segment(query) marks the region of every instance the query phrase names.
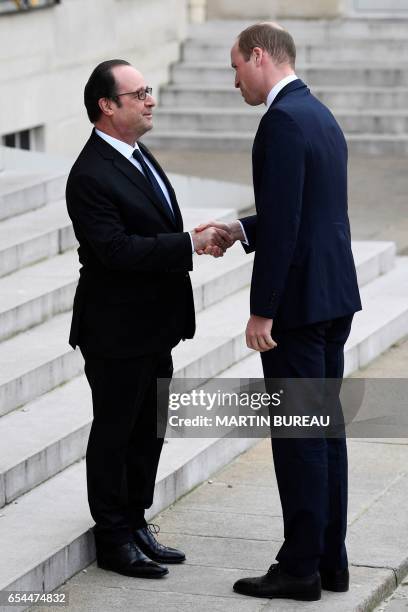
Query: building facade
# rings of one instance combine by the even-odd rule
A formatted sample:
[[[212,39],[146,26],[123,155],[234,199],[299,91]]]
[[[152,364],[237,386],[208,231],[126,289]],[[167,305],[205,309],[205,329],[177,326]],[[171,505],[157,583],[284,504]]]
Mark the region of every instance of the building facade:
[[[58,2],[43,0],[0,0],[0,80],[1,84],[0,109],[0,144],[54,153],[73,154],[78,153],[78,144],[84,142],[90,127],[83,104],[83,89],[93,67],[104,59],[125,58],[143,72],[156,93],[159,84],[168,80],[168,66],[178,58],[180,43],[185,36],[189,15],[189,0],[62,0]]]
[[[90,126],[83,106],[83,88],[93,67],[104,59],[125,58],[141,70],[157,96],[159,85],[168,82],[170,65],[179,59],[181,43],[186,36],[189,23],[212,19],[230,19],[253,20],[265,18],[319,18],[395,16],[408,16],[408,0],[286,0],[19,0],[0,0],[0,144],[19,148],[74,155],[89,133]]]

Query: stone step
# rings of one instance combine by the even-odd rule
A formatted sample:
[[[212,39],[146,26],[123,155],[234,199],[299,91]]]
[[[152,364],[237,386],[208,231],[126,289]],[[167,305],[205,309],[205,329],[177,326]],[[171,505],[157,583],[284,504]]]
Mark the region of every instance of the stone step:
[[[37,210],[16,216],[0,222],[0,277],[11,273],[35,262],[57,255],[75,247],[77,245],[71,222],[66,211],[65,202],[61,201],[46,205]]]
[[[385,110],[401,109],[405,110],[408,106],[408,88],[386,87],[350,87],[321,86],[313,88],[312,93],[330,108],[339,111],[347,108],[367,111],[372,109]],[[162,88],[160,94],[160,109],[182,107],[202,107],[207,109],[212,107],[223,108],[237,107],[242,108],[244,104],[240,91],[234,88],[232,81],[229,85],[211,85],[207,87],[200,84],[167,85]]]
[[[92,406],[90,390],[86,378],[82,375],[29,403],[24,407],[0,418],[0,436],[4,443],[0,469],[0,508],[8,504],[85,456],[86,448],[92,417]],[[262,376],[262,371],[259,355],[253,354],[219,374],[219,378],[239,378],[245,371],[245,376],[255,378]]]
[[[351,40],[406,40],[406,34],[408,27],[408,20],[400,17],[383,19],[375,17],[356,17],[351,18],[325,19],[283,19],[278,22],[292,34],[297,44],[303,43],[309,45],[311,40],[315,43],[341,41],[346,44]],[[243,20],[227,19],[223,20],[210,20],[203,24],[190,24],[187,38],[220,41],[227,40],[232,42],[244,28],[258,21],[253,19]]]
[[[93,524],[87,505],[85,465],[82,461],[64,470],[3,509],[0,524],[0,535],[3,553],[0,559],[0,590],[18,590],[51,591],[77,572],[91,563],[95,557],[93,537],[90,530]],[[146,513],[148,519],[154,516],[254,444],[257,439],[170,439],[164,446],[156,482],[154,506]],[[17,612],[25,607],[15,607]]]
[[[71,314],[65,313],[56,316],[40,325],[0,343],[0,415],[5,414],[80,374],[83,366],[82,357],[79,351],[73,351],[67,343]],[[247,289],[243,289],[204,310],[198,314],[197,321],[199,331],[194,339],[179,346],[176,352],[179,367],[187,378],[196,377],[211,377],[241,358],[245,349],[242,342],[247,310]],[[377,303],[381,304],[382,299],[395,289],[393,284],[396,278],[403,292],[405,286],[399,270],[405,266],[405,259],[401,258],[398,268],[369,284],[374,287],[378,281],[386,279],[386,290],[378,298]],[[392,299],[391,303],[398,317],[405,314],[405,295],[400,300]],[[228,335],[232,329],[240,329],[239,338]],[[384,318],[385,313],[380,313],[379,322]],[[397,311],[400,305],[403,312]]]
[[[52,477],[32,491],[19,498],[17,504],[11,504],[2,509],[0,527],[3,554],[0,563],[0,589],[37,590],[50,591],[94,560],[93,538],[89,532],[92,523],[86,500],[84,463],[80,462]],[[221,440],[208,439],[180,440],[170,439],[164,448],[157,481],[154,507],[149,512],[148,518],[152,517],[221,467],[255,441]],[[252,355],[223,374],[226,378],[260,376],[259,355]],[[15,425],[15,433],[22,432],[21,448],[25,449],[24,438],[30,429],[29,423]],[[34,415],[28,411],[20,416],[32,419],[30,423],[35,424]],[[60,396],[56,404],[64,413],[64,406]],[[30,438],[29,447],[36,438],[35,430]],[[46,427],[38,427],[38,431],[42,436]],[[52,416],[50,411],[44,423]],[[71,402],[75,403],[75,392]],[[70,423],[70,419],[66,418],[66,423]]]
[[[5,264],[24,267],[0,280],[0,341],[8,338],[71,308],[77,280],[79,266],[77,254],[72,251],[52,257],[59,249],[64,250],[75,240],[70,222],[66,217],[65,206],[57,208],[59,212],[46,223],[41,234],[41,223],[44,219],[43,210],[30,213],[0,223],[0,237],[5,237],[3,253]],[[206,257],[197,259],[197,269],[193,276],[196,304],[198,310],[224,296],[230,287],[241,287],[248,281],[234,275],[239,268],[244,279],[246,269],[250,267],[250,260],[244,261],[240,264],[234,254],[241,251],[234,248],[228,260],[222,258],[220,265],[214,269]],[[226,221],[236,218],[236,212],[230,209],[197,209],[191,208],[184,211],[184,219],[187,228],[191,229],[203,221],[214,219]],[[48,258],[27,268],[24,264],[41,257]],[[31,218],[20,224],[21,219],[27,216]],[[29,226],[30,219],[33,225],[32,232]]]
[[[237,151],[250,152],[255,135],[253,131],[237,133],[236,131],[222,132],[166,130],[157,130],[145,138],[146,143],[157,150],[175,150],[198,151],[202,150],[227,151]],[[408,135],[382,134],[349,134],[345,133],[350,152],[365,155],[395,155],[404,156],[408,154]]]
[[[0,342],[42,323],[56,315],[71,310],[78,278],[79,263],[76,251],[69,251],[63,254],[25,268],[0,280]],[[209,257],[195,257],[195,270],[192,274],[195,304],[198,312],[246,285],[250,281],[253,256],[247,257],[239,245],[234,245],[226,257],[216,261]],[[203,221],[217,216],[211,214],[207,217],[200,217]]]
[[[77,246],[77,242],[73,230],[72,225],[66,210],[65,200],[60,200],[33,211],[10,218],[0,222],[0,277],[13,272],[25,266],[64,252]],[[251,207],[253,203],[253,192],[252,187],[220,181],[171,174],[170,176],[177,193],[183,214],[184,224],[187,229],[192,228],[201,221],[213,218],[226,220],[235,215],[231,207],[241,212]]]
[[[4,443],[0,467],[0,508],[11,502],[75,462],[84,457],[92,416],[92,406],[90,390],[85,376],[81,375],[25,405],[22,409],[16,410],[0,418],[0,437]],[[219,374],[223,378],[233,378],[245,375],[255,378],[261,376],[259,356],[253,354]],[[174,376],[181,376],[177,369]]]
[[[66,174],[48,175],[44,173],[34,173],[22,172],[15,170],[3,170],[0,174],[0,220],[9,218],[41,207],[48,203],[62,198],[65,190]]]
[[[77,242],[75,237],[70,219],[66,210],[65,199],[35,210],[0,222],[0,277],[9,274],[26,266],[47,258],[63,253],[77,246]],[[253,198],[252,190],[248,187],[224,182],[220,182],[218,202],[213,192],[216,181],[209,181],[195,177],[185,177],[187,181],[179,181],[178,187],[183,197],[187,199],[189,188],[186,184],[189,179],[195,189],[209,192],[207,201],[211,201],[215,208],[199,208],[200,201],[191,202],[191,207],[183,208],[183,217],[186,228],[192,228],[204,219],[213,218],[226,220],[233,217],[236,213],[232,209],[219,206],[215,207],[223,202],[238,204],[238,209],[244,210],[251,206]]]
[[[72,313],[68,312],[56,316],[35,327],[0,343],[0,415],[5,414],[34,399],[76,376],[82,372],[83,360],[79,350],[73,351],[68,344],[68,336]],[[246,288],[240,292],[226,298],[221,302],[202,310],[197,317],[198,332],[195,339],[181,344],[176,351],[178,358],[178,366],[186,377],[211,377],[240,359],[246,349],[239,343],[235,345],[235,337],[229,337],[229,331],[235,327],[244,329],[247,301],[246,297],[242,298],[242,291],[247,294]]]
[[[350,40],[338,39],[324,42],[311,40],[307,42],[301,40],[296,44],[297,54],[297,62],[304,63],[332,62],[336,64],[344,62],[365,61],[368,56],[372,62],[382,62],[385,57],[387,61],[395,61],[397,65],[404,61],[408,54],[408,41],[399,39],[384,39],[368,38],[361,40]],[[223,62],[230,65],[230,51],[235,39],[235,35],[230,41],[223,39],[207,39],[197,38],[188,40],[183,44],[181,59],[185,62]]]
[[[3,441],[3,451],[0,467],[0,506],[9,503],[80,458],[84,455],[92,414],[90,392],[84,376],[80,376],[26,404],[23,409],[13,411],[0,419],[0,437]],[[257,377],[261,375],[259,362],[245,360],[245,369],[241,369],[241,358],[248,354],[244,339],[244,331],[248,313],[248,293],[245,289],[200,314],[198,318],[197,337],[193,340],[180,345],[174,350],[175,378],[206,378],[214,376],[233,378],[242,376]],[[351,335],[346,348],[346,374],[350,373],[372,360],[408,331],[408,290],[406,277],[408,260],[398,258],[396,269],[371,282],[362,289],[362,297],[365,310],[357,314]]]
[[[40,324],[54,316],[72,309],[73,299],[77,283],[79,266],[77,252],[72,250],[36,264],[29,266],[0,279],[0,341],[3,341],[17,334]]]
[[[397,68],[394,63],[369,64],[353,62],[348,64],[299,64],[296,70],[297,76],[313,88],[324,85],[349,86],[404,87],[408,86],[408,67],[406,63]],[[234,86],[234,71],[225,63],[196,62],[198,63],[182,63],[174,64],[171,69],[171,81],[176,84],[186,84],[197,83],[214,85],[219,84]]]
[[[72,308],[73,299],[77,282],[79,265],[76,251],[70,251],[22,269],[0,280],[0,341],[5,340]],[[191,275],[194,292],[194,297],[197,313],[250,283],[253,256],[246,256],[240,245],[236,244],[224,257],[216,261],[209,257],[195,257],[195,269]],[[371,281],[377,276],[391,269],[394,263],[395,247],[393,243],[383,242],[361,242],[354,243],[353,248],[361,286]],[[202,220],[231,218],[231,212],[210,209],[205,211],[199,210],[190,210],[186,216],[186,225],[191,228]]]
[[[387,134],[346,134],[349,151],[357,155],[399,156],[406,156],[408,153],[408,136],[404,134],[403,135]]]
[[[228,132],[234,130],[238,133],[251,131],[255,134],[261,119],[265,112],[265,107],[259,108],[246,107],[244,104],[240,109],[233,108],[225,109],[197,107],[181,107],[160,109],[156,111],[156,121],[155,125],[158,132],[172,130],[189,131]],[[408,111],[404,110],[379,110],[358,111],[350,109],[346,110],[333,111],[343,130],[349,134],[361,133],[402,134],[408,135]]]
[[[361,289],[361,295],[363,310],[355,314],[351,335],[348,340],[345,358],[345,376],[364,367],[379,355],[408,333],[408,257],[397,257],[395,266],[391,272],[376,279]]]

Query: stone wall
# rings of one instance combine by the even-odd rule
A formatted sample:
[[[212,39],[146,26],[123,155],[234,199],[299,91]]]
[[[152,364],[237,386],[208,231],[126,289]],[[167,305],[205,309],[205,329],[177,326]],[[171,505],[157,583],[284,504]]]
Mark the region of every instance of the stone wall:
[[[346,0],[233,0],[207,0],[207,12],[208,18],[219,19],[231,18],[246,19],[302,17],[335,17],[342,13],[344,9]]]
[[[17,14],[0,16],[0,135],[6,134],[45,125],[44,148],[47,152],[74,154],[80,149],[90,130],[83,103],[83,87],[94,66],[102,60],[120,57],[129,61],[142,71],[156,93],[159,84],[168,81],[168,66],[178,58],[180,41],[184,38],[188,19],[188,0],[64,0],[53,8]]]

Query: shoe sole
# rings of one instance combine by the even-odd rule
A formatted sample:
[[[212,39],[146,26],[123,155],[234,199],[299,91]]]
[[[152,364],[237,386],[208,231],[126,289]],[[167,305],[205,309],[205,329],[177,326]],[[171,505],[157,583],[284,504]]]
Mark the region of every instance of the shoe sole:
[[[168,565],[169,564],[173,565],[174,564],[180,564],[184,563],[186,559],[185,558],[181,560],[163,560],[165,559],[160,560],[149,557],[151,560],[157,563],[162,564]]]
[[[107,566],[101,565],[97,562],[97,567],[104,570],[104,571],[108,571],[129,577],[135,578],[150,579],[159,579],[165,577],[169,572],[168,570],[165,572],[161,574],[157,575],[145,575],[147,574],[140,575],[136,575],[133,573],[122,571],[115,569],[113,569]]]
[[[300,593],[292,596],[272,595],[264,595],[247,593],[234,588],[233,587],[234,592],[247,596],[258,597],[256,598],[279,599],[287,599],[299,601],[317,601],[321,599],[321,594],[317,595],[304,594]]]
[[[339,586],[333,587],[327,586],[323,586],[322,584],[322,589],[327,591],[334,592],[345,592],[349,591],[349,585]]]

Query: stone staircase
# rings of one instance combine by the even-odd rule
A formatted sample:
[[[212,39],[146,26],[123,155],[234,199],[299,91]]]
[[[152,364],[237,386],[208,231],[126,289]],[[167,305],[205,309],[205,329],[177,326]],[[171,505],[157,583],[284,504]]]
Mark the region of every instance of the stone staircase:
[[[21,191],[16,170],[14,191],[2,181],[4,170],[0,175],[0,198],[7,202],[7,212],[0,222],[0,531],[0,589],[52,590],[94,560],[93,540],[89,529],[92,524],[86,501],[84,456],[92,413],[90,393],[84,376],[81,354],[69,347],[67,340],[78,267],[74,237],[61,195],[64,178],[41,174]],[[251,277],[252,257],[246,256],[239,245],[235,245],[221,260],[195,256],[195,269],[192,276],[197,315],[197,335],[193,340],[180,344],[174,352],[175,376],[207,379],[217,376],[232,378],[261,376],[260,359],[246,348],[244,334],[248,313],[248,285]],[[389,242],[354,242],[353,246],[364,307],[357,315],[346,353],[346,372],[350,373],[369,362],[408,332],[408,258],[396,257],[394,244]],[[171,439],[165,445],[159,471],[154,506],[148,516],[155,515],[254,443],[254,439]],[[217,188],[214,181],[200,180],[201,192],[193,207],[182,206],[187,229],[208,218],[231,219],[238,213],[230,208],[210,209],[196,206]],[[229,205],[233,199],[242,211],[252,205],[248,188],[218,183],[218,191]],[[186,201],[192,202],[191,185],[196,191],[195,179],[173,177],[174,184],[179,186]],[[49,184],[59,185],[54,191],[46,189]]]
[[[310,87],[313,93],[332,110],[346,134],[350,150],[358,154],[394,154],[405,155],[408,151],[408,41],[406,36],[408,20],[368,19],[340,20],[295,20],[282,22],[293,35],[297,44],[298,55],[296,72]],[[145,138],[146,143],[157,149],[218,150],[233,151],[250,149],[260,119],[265,110],[263,106],[252,108],[246,105],[238,90],[234,90],[234,73],[230,65],[229,50],[236,36],[248,23],[232,21],[211,21],[199,26],[191,26],[188,37],[182,48],[180,61],[172,67],[171,82],[161,88],[159,99],[160,105],[156,112],[155,129]]]

